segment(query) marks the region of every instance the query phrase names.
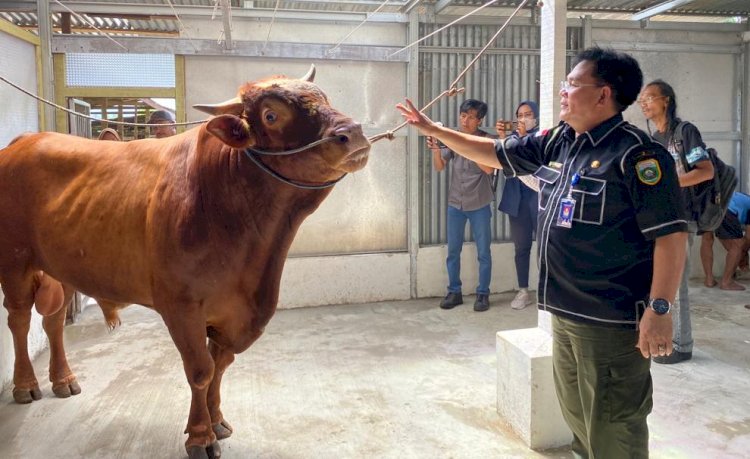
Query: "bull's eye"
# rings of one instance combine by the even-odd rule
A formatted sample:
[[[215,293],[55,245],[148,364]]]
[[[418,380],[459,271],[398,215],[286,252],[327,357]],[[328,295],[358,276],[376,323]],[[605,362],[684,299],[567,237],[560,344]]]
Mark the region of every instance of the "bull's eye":
[[[268,110],[264,115],[265,121],[268,123],[273,123],[277,121],[278,117],[278,116],[275,112]]]

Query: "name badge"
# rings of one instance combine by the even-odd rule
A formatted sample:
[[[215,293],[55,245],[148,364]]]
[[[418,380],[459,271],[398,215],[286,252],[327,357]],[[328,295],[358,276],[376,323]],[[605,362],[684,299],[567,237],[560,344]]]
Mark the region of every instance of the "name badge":
[[[572,228],[572,220],[576,204],[576,200],[570,197],[561,198],[560,205],[556,224],[559,227],[568,228]]]

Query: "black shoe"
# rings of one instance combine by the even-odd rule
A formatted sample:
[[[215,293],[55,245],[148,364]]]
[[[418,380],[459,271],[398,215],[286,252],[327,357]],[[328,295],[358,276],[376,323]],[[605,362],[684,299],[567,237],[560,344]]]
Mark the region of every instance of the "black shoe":
[[[477,294],[473,309],[477,312],[481,312],[489,310],[489,300],[487,294]]]
[[[653,362],[661,364],[673,364],[692,359],[692,352],[685,352],[673,351],[671,355],[665,356],[657,356],[652,358]]]
[[[462,296],[462,292],[455,293],[449,292],[441,302],[440,305],[440,309],[451,309],[458,305],[463,304]]]

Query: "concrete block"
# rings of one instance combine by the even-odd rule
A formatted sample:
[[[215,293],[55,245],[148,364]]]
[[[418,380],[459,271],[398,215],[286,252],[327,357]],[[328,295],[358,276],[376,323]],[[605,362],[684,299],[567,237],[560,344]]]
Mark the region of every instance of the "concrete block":
[[[496,340],[497,360],[497,410],[503,419],[511,428],[531,449],[542,450],[566,445],[572,441],[572,434],[563,419],[555,391],[552,370],[552,337],[541,328],[533,328],[498,332]]]

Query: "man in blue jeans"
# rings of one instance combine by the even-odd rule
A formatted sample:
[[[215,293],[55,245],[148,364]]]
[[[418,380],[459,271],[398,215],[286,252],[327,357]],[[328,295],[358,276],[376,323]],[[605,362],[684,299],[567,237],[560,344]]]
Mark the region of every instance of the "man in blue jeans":
[[[490,246],[491,240],[491,222],[492,210],[490,205],[494,196],[490,179],[495,169],[471,161],[438,144],[433,138],[428,137],[428,145],[433,153],[433,165],[437,171],[443,171],[448,164],[450,168],[450,176],[447,217],[448,256],[446,262],[449,278],[448,293],[439,305],[443,309],[450,309],[463,303],[462,294],[462,283],[460,277],[460,259],[463,243],[465,226],[468,219],[476,246],[479,265],[479,282],[476,290],[475,311],[485,311],[489,309],[489,287],[492,266]],[[481,137],[489,137],[488,133],[478,129],[487,111],[487,103],[472,99],[467,99],[460,105],[460,132]]]

